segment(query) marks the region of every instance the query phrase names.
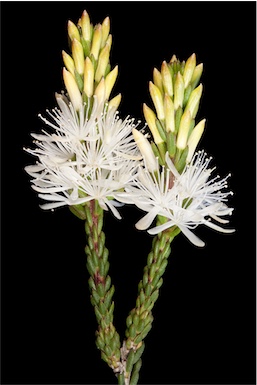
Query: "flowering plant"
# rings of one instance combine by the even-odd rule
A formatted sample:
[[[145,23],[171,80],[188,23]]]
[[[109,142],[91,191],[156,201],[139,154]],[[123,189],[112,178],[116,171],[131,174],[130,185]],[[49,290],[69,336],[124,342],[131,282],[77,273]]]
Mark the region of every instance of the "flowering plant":
[[[212,159],[202,150],[198,151],[197,147],[204,131],[206,119],[197,122],[196,118],[204,86],[200,82],[204,65],[196,63],[196,55],[192,54],[187,60],[180,62],[174,54],[169,62],[163,61],[160,70],[154,68],[152,81],[148,82],[152,106],[143,105],[143,112],[146,123],[142,126],[132,118],[121,119],[118,112],[121,95],[111,96],[118,73],[118,66],[111,68],[110,53],[113,38],[110,32],[110,20],[107,16],[102,23],[94,26],[91,22],[88,14],[85,10],[77,23],[67,22],[71,53],[62,52],[64,64],[63,79],[66,91],[55,95],[58,107],[48,113],[48,117],[40,116],[51,131],[45,130],[40,134],[32,134],[36,146],[25,150],[38,159],[36,163],[25,168],[31,179],[32,187],[46,203],[40,205],[43,210],[53,210],[62,206],[68,206],[71,212],[85,222],[87,241],[85,249],[91,297],[98,325],[96,343],[102,358],[114,372],[119,384],[137,384],[145,345],[144,341],[152,326],[154,320],[152,310],[158,297],[171,249],[171,242],[180,232],[195,246],[202,247],[205,243],[196,236],[193,230],[201,224],[224,233],[235,231],[224,227],[233,209],[227,206],[228,198],[232,193],[226,189],[228,176],[221,178],[214,174],[215,167],[211,166]],[[114,324],[114,290],[109,273],[108,251],[103,230],[105,212],[110,210],[117,219],[122,219],[118,208],[125,204],[134,205],[145,213],[136,224],[137,230],[147,230],[149,234],[154,236],[142,279],[139,283],[136,304],[127,316],[125,338],[122,342]]]

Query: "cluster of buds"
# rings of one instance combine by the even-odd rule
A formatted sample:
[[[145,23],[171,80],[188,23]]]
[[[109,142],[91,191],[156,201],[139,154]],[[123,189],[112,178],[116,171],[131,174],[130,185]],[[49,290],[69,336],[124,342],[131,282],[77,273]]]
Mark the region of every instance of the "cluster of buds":
[[[144,116],[153,138],[151,142],[151,149],[147,142],[145,136],[138,131],[134,129],[134,136],[137,143],[148,164],[149,171],[154,171],[156,164],[155,158],[158,157],[159,164],[164,165],[166,152],[168,151],[170,157],[178,171],[182,172],[186,164],[191,160],[200,139],[204,130],[205,122],[205,118],[195,125],[195,118],[198,110],[203,87],[199,83],[203,69],[203,63],[196,65],[196,55],[192,54],[187,61],[180,62],[174,54],[169,63],[163,61],[160,72],[157,68],[154,68],[153,75],[153,81],[149,81],[149,90],[156,112],[145,104],[143,106],[143,110]]]
[[[90,20],[88,13],[84,11],[76,26],[72,21],[68,20],[68,33],[71,50],[71,55],[62,50],[62,55],[65,67],[63,70],[63,79],[70,99],[75,109],[79,110],[83,103],[93,102],[93,95],[97,97],[98,103],[104,103],[108,101],[108,108],[115,107],[117,110],[122,96],[119,94],[109,101],[110,95],[118,74],[118,67],[117,65],[111,70],[109,59],[112,42],[112,36],[110,33],[110,20],[107,16],[103,22],[93,26]]]

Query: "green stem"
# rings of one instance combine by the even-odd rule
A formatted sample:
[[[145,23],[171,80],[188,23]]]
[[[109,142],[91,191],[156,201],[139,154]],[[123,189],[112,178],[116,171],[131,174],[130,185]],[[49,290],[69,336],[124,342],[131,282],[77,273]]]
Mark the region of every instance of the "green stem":
[[[103,222],[103,210],[99,205],[97,201],[92,200],[84,206],[86,220],[85,223],[85,229],[87,236],[87,245],[84,250],[87,256],[87,268],[90,275],[89,281],[89,285],[91,293],[91,302],[94,308],[97,321],[99,326],[96,332],[96,344],[101,353],[102,359],[113,369],[115,373],[120,371],[120,338],[113,324],[113,319],[114,303],[112,299],[114,292],[114,287],[111,283],[111,279],[108,274],[109,268],[108,255],[108,251],[105,245],[105,235],[102,230]]]
[[[125,334],[127,338],[122,348],[125,350],[125,364],[126,368],[124,376],[125,378],[124,385],[136,385],[138,381],[140,366],[141,368],[141,358],[144,348],[144,344],[143,340],[151,329],[153,320],[152,309],[159,295],[159,290],[163,282],[162,276],[165,272],[171,250],[171,243],[180,230],[175,226],[158,234],[153,239],[151,252],[148,254],[147,264],[144,269],[143,277],[138,286],[138,295],[135,308],[130,311],[126,321],[127,325],[127,329]],[[163,218],[159,217],[158,220],[163,223]]]

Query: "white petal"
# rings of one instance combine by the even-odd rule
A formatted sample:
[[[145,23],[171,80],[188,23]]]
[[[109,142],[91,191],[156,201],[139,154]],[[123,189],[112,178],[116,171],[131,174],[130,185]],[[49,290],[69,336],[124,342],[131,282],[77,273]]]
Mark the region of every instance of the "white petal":
[[[235,229],[225,229],[217,225],[210,221],[204,221],[203,223],[207,226],[214,229],[215,230],[219,231],[220,232],[227,233],[231,233],[235,232]]]
[[[136,223],[135,227],[139,230],[144,230],[148,228],[152,223],[159,211],[159,208],[155,207],[142,218]]]
[[[206,244],[205,243],[191,231],[186,227],[182,226],[179,226],[180,229],[184,235],[188,238],[190,242],[194,244],[195,246],[202,247]]]
[[[148,231],[149,234],[154,235],[155,235],[173,226],[174,224],[174,222],[173,221],[169,221],[161,225],[155,227],[149,230]]]

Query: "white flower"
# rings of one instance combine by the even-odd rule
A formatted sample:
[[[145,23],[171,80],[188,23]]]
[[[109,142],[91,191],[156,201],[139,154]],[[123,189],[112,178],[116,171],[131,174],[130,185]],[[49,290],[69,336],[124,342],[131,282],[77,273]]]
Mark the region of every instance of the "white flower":
[[[55,130],[51,135],[43,130],[43,134],[31,134],[35,138],[36,149],[24,149],[38,159],[36,164],[24,168],[32,178],[32,187],[39,193],[39,197],[50,202],[40,206],[44,209],[53,209],[60,206],[81,204],[93,199],[97,200],[102,208],[106,210],[110,208],[116,217],[121,218],[115,206],[122,205],[114,199],[116,192],[124,189],[131,181],[137,171],[141,156],[133,139],[132,130],[135,126],[133,119],[128,118],[121,120],[114,108],[109,110],[107,105],[100,105],[95,97],[92,105],[84,105],[76,112],[72,104],[68,102],[64,96],[57,95],[57,99],[60,109],[55,109],[49,113],[52,121],[42,118],[44,122]]]
[[[202,151],[195,154],[190,164],[187,165],[181,175],[179,174],[167,153],[166,158],[167,167],[162,167],[162,170],[151,174],[146,167],[140,167],[133,186],[129,186],[124,193],[118,194],[118,199],[126,203],[133,203],[138,207],[147,213],[144,217],[137,222],[136,227],[141,230],[149,228],[157,215],[166,217],[167,221],[163,224],[152,228],[147,231],[151,234],[156,234],[173,226],[177,226],[192,243],[197,246],[204,246],[204,242],[197,237],[191,230],[202,224],[219,231],[228,233],[235,231],[230,229],[225,229],[214,223],[211,219],[224,224],[229,221],[219,218],[231,214],[233,209],[226,206],[225,202],[228,196],[233,193],[224,191],[227,187],[227,177],[222,179],[218,176],[210,178],[214,168],[208,168],[211,159],[206,157],[205,153]]]

